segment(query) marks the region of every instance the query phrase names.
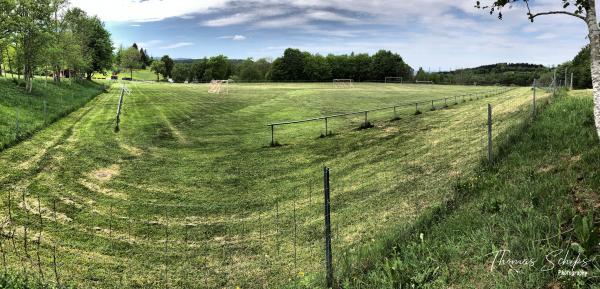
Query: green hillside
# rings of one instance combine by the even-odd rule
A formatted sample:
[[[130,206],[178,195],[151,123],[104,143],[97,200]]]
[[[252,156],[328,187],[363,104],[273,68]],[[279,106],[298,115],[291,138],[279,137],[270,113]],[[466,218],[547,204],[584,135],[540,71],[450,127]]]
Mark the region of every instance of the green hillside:
[[[42,79],[35,79],[33,92],[30,94],[26,93],[24,88],[19,81],[0,77],[0,119],[0,150],[25,138],[29,137],[34,132],[42,128],[82,106],[95,96],[104,91],[104,86],[97,83],[85,82],[70,82],[66,80],[59,84],[55,84],[51,81],[47,82]]]
[[[597,236],[600,232],[598,221],[600,198],[598,191],[600,184],[600,148],[593,121],[591,91],[574,91],[553,101],[536,120],[503,144],[501,157],[495,165],[483,169],[473,179],[465,180],[454,186],[454,196],[441,206],[431,209],[413,226],[403,228],[363,251],[354,264],[341,272],[344,288],[597,288],[600,265]],[[595,223],[595,229],[586,232],[583,228],[586,223]],[[581,217],[595,212],[596,219],[583,221]],[[573,272],[585,272],[586,276],[569,276]],[[503,257],[500,250],[507,250]]]

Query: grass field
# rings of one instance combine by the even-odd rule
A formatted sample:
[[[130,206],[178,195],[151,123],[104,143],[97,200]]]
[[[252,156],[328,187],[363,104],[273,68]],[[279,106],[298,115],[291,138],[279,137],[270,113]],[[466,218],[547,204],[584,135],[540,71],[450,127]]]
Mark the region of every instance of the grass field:
[[[595,212],[597,224],[590,226],[592,234],[600,232],[597,215],[600,203],[599,187],[600,149],[593,119],[592,91],[571,91],[551,100],[552,104],[539,111],[538,117],[504,144],[504,150],[497,163],[479,172],[477,178],[463,183],[456,188],[454,199],[426,214],[402,236],[390,232],[387,255],[378,254],[381,250],[365,250],[359,266],[347,271],[343,278],[346,288],[594,288],[599,288],[600,261],[598,247],[581,233],[577,217],[586,216]],[[506,250],[505,260],[533,260],[533,265],[503,264],[498,260],[494,262],[494,253]],[[558,270],[584,272],[588,275],[571,276],[559,274]],[[577,259],[587,262],[568,262]],[[423,239],[419,238],[419,233],[424,233]]]
[[[183,85],[132,83],[128,87],[134,92],[125,98],[120,133],[114,133],[114,117],[119,93],[117,85],[67,117],[0,155],[0,180],[3,207],[10,208],[13,225],[4,228],[5,236],[16,236],[3,239],[3,249],[12,268],[55,282],[53,258],[57,257],[57,270],[62,282],[88,287],[164,288],[166,283],[169,287],[234,288],[310,287],[323,284],[323,233],[322,168],[326,165],[332,169],[332,210],[334,258],[338,264],[349,255],[336,254],[363,246],[400,224],[411,224],[425,209],[438,205],[452,196],[452,187],[458,180],[471,178],[484,153],[487,102],[494,106],[494,138],[503,138],[530,113],[531,91],[527,88],[518,88],[502,94],[482,99],[484,92],[497,91],[496,87],[358,84],[353,89],[334,89],[331,84],[240,84],[232,86],[229,95],[208,95],[206,85]],[[369,114],[372,129],[359,130],[363,115],[330,120],[331,137],[319,138],[324,131],[322,122],[277,128],[277,140],[282,146],[271,149],[268,122],[291,120],[445,97],[450,98],[447,109],[439,102],[433,112],[425,106],[417,116],[412,105],[397,111],[399,119],[390,110]],[[453,96],[466,94],[465,102],[460,97],[454,106]]]
[[[56,84],[51,81],[47,82],[42,79],[35,79],[33,92],[29,94],[25,92],[25,88],[16,84],[10,79],[0,77],[0,150],[29,136],[34,132],[75,110],[79,108],[92,98],[104,91],[100,84],[87,82],[70,82],[66,80],[59,84]]]

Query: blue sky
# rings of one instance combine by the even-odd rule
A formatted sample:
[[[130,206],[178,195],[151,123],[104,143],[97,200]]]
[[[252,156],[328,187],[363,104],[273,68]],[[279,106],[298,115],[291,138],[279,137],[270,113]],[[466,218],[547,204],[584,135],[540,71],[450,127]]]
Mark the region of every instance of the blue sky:
[[[79,6],[90,14],[99,16],[112,34],[115,46],[122,44],[126,46],[136,42],[154,56],[170,55],[175,58],[199,58],[221,54],[234,58],[274,58],[280,56],[285,48],[292,47],[320,54],[373,53],[381,48],[399,53],[411,66],[437,71],[500,62],[527,62],[553,65],[571,59],[587,41],[585,24],[581,20],[567,16],[550,16],[536,20],[533,24],[527,20],[524,8],[518,5],[504,11],[503,22],[474,7],[475,0],[287,0],[263,0],[245,1],[211,0],[71,0],[72,6]],[[561,10],[561,0],[538,0],[531,3],[534,11]]]

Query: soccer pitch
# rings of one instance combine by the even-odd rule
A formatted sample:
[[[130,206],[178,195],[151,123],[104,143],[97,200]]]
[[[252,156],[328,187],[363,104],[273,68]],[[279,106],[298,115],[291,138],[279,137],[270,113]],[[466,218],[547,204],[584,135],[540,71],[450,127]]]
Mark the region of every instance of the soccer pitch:
[[[333,245],[335,264],[355,247],[365,245],[399,224],[410,224],[422,211],[447,199],[457,178],[469,178],[484,154],[486,139],[487,103],[492,104],[497,121],[494,137],[500,137],[517,122],[516,115],[528,113],[531,97],[530,88],[518,88],[487,98],[483,94],[497,91],[497,87],[357,83],[347,88],[336,88],[332,83],[264,84],[229,84],[229,94],[209,94],[207,84],[126,83],[132,93],[124,97],[120,131],[113,132],[120,85],[114,84],[110,91],[95,98],[82,108],[40,132],[28,140],[0,153],[0,180],[3,206],[11,210],[2,217],[12,219],[12,226],[3,228],[6,235],[15,237],[3,239],[3,252],[15,271],[26,271],[51,283],[59,282],[97,288],[123,287],[128,288],[236,288],[308,287],[323,278],[323,166],[331,167]],[[271,133],[268,123],[304,119],[397,105],[402,107],[370,113],[369,120],[375,127],[359,130],[365,117],[357,115],[328,120],[329,137],[319,137],[326,131],[321,121],[277,127],[276,136],[279,147],[270,147]],[[448,98],[447,104],[421,105],[417,114],[413,103]]]

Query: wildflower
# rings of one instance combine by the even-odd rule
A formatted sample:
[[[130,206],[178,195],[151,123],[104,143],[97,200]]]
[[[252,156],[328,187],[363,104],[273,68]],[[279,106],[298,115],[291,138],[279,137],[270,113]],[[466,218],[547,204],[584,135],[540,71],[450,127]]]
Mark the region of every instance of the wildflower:
[[[422,233],[420,233],[419,237],[422,243],[424,240],[424,234]]]
[[[300,277],[304,277],[305,273],[303,271],[299,271],[301,272],[298,272],[298,276]]]

